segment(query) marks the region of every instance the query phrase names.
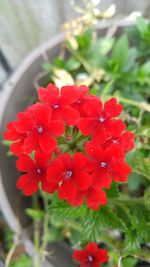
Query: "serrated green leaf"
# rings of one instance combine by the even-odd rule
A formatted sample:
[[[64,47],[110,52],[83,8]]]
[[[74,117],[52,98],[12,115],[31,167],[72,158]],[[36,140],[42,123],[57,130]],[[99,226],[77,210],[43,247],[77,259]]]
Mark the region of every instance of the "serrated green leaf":
[[[107,197],[110,198],[115,198],[119,196],[118,184],[117,183],[113,181],[110,188],[105,190],[106,194],[107,192]]]
[[[82,239],[88,241],[95,241],[97,242],[99,238],[100,234],[100,218],[98,212],[90,211],[88,215],[85,219],[83,224]]]
[[[117,205],[116,203],[115,209],[117,214],[119,218],[121,218],[124,223],[126,226],[127,227],[131,226],[131,217],[129,213],[129,210],[124,207],[125,206],[119,205],[119,200]]]
[[[140,250],[140,242],[138,234],[136,229],[132,229],[130,228],[126,230],[125,236],[124,251],[129,253],[130,252],[131,252],[135,251]]]
[[[100,212],[99,210],[100,223],[102,227],[108,227],[116,229],[122,229],[124,228],[124,224],[123,222],[111,208],[107,206],[103,206],[105,207],[101,207]]]
[[[66,202],[60,201],[61,202],[52,203],[52,205],[47,208],[47,210],[48,212],[58,216],[58,217],[74,219],[79,218],[83,216],[83,217],[87,214],[88,208],[84,205],[78,207],[74,207],[70,205]]]

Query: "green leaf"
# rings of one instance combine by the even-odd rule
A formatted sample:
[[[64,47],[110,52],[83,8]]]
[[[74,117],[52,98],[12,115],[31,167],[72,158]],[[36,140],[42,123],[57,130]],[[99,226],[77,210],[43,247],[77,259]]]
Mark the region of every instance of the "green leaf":
[[[12,259],[11,264],[10,262],[10,267],[31,267],[32,265],[32,259],[28,256],[24,254],[22,255],[18,258],[16,259]]]
[[[34,220],[42,220],[44,217],[44,211],[42,210],[37,210],[29,208],[25,210],[26,214]]]
[[[73,219],[82,217],[86,216],[87,212],[88,212],[88,208],[84,205],[78,207],[74,207],[70,205],[66,202],[60,201],[61,202],[57,201],[59,202],[52,203],[52,205],[47,208],[47,210],[48,212],[58,216],[58,217],[67,218]]]
[[[119,196],[118,184],[117,183],[113,181],[110,188],[105,190],[106,194],[107,192],[107,197],[110,198],[115,198]]]
[[[112,50],[112,57],[113,61],[117,63],[118,64],[120,68],[126,63],[128,56],[128,42],[127,35],[125,34],[121,36],[116,42]]]
[[[145,33],[148,29],[148,22],[142,17],[138,17],[136,22],[136,26],[138,30],[141,34]]]
[[[80,51],[85,53],[87,48],[88,49],[89,49],[92,43],[93,37],[93,31],[90,27],[89,29],[85,31],[82,35],[78,35],[77,34],[76,39],[78,43],[79,49]]]
[[[122,229],[124,228],[124,224],[122,220],[119,218],[118,217],[115,211],[113,211],[110,207],[106,206],[103,207],[102,206],[99,212],[100,223],[102,227],[108,227],[116,229]]]
[[[85,240],[86,239],[88,241],[99,241],[99,237],[101,233],[103,228],[107,228],[122,229],[124,228],[124,224],[122,220],[118,218],[118,217],[115,212],[111,210],[112,209],[107,206],[103,207],[101,207],[99,211],[94,211],[90,210],[87,217],[85,219],[83,225],[83,229],[82,234],[83,238],[81,239]]]
[[[137,156],[135,157],[134,157],[132,161],[133,171],[137,173],[141,174],[150,180],[150,159],[148,158],[142,158]]]
[[[135,173],[131,173],[128,180],[128,187],[130,191],[134,191],[138,189],[142,183],[143,176],[140,174]]]
[[[88,215],[85,219],[83,224],[82,239],[88,241],[96,241],[96,243],[99,239],[100,233],[101,233],[100,224],[100,218],[98,212],[95,212],[91,210]]]
[[[44,63],[42,66],[42,67],[45,71],[50,72],[53,70],[53,65],[49,63]]]
[[[68,71],[72,71],[78,69],[80,67],[81,63],[77,60],[74,58],[72,57],[66,62],[65,67]]]
[[[126,231],[125,237],[124,250],[126,252],[130,252],[140,250],[140,242],[138,234],[136,229],[134,229],[128,228]]]

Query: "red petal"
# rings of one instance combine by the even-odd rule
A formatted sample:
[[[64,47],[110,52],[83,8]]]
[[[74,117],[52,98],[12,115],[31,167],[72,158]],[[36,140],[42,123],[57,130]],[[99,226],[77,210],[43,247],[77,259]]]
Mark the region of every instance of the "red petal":
[[[20,176],[16,184],[17,188],[21,190],[25,188],[28,184],[30,180],[30,175],[28,174],[24,174]]]
[[[97,120],[94,118],[82,118],[84,119],[79,119],[78,124],[78,128],[82,133],[84,135],[88,135],[92,133],[93,133],[97,126]]]
[[[28,172],[32,171],[35,167],[35,164],[33,160],[27,155],[21,155],[17,161],[16,162],[17,169],[22,172]]]
[[[49,103],[49,98],[53,95],[57,96],[58,98],[59,94],[59,90],[55,85],[51,84],[50,83],[47,87],[47,89],[43,87],[39,87],[38,90],[38,96],[40,101],[45,103]]]
[[[121,131],[124,130],[125,130],[126,126],[124,122],[121,120],[108,120],[107,122],[106,120],[105,127],[105,128],[107,132],[107,137],[110,138],[113,136],[120,135]]]
[[[65,130],[64,123],[59,120],[54,120],[56,121],[50,121],[47,127],[47,128],[50,132],[50,135],[55,137],[59,137],[59,136],[63,135],[63,134]]]
[[[122,111],[122,105],[118,104],[116,99],[115,98],[111,98],[111,99],[105,102],[104,107],[104,113],[108,116],[106,117],[110,117],[112,118],[120,115]]]
[[[120,136],[119,143],[126,151],[129,151],[133,149],[134,145],[134,134],[132,132],[128,131],[125,132]]]
[[[47,170],[47,174],[46,179],[48,182],[52,182],[57,183],[61,181],[62,177],[63,170],[61,169],[60,165],[52,165],[54,166],[50,166]]]
[[[89,87],[88,87],[85,85],[80,85],[78,89],[80,93],[80,95],[84,96],[89,93]]]
[[[32,116],[29,116],[27,112],[21,112],[19,113],[18,114],[18,119],[20,120],[15,121],[13,124],[14,127],[17,132],[22,133],[26,133],[32,130],[33,126],[33,121],[31,117]]]
[[[97,144],[103,144],[106,140],[107,136],[107,132],[105,128],[101,124],[97,123],[97,127],[96,128],[92,133],[92,141],[93,141]]]
[[[40,150],[37,149],[35,153],[35,159],[36,163],[38,163],[41,167],[46,168],[48,164],[48,163],[50,160],[52,156],[52,153],[44,153]]]
[[[61,105],[65,106],[68,105],[69,105],[76,101],[78,98],[77,86],[73,85],[69,86],[63,86],[61,89],[61,99],[60,101]]]
[[[72,168],[72,159],[70,155],[71,154],[65,153],[61,154],[60,154],[59,158],[62,162],[63,164],[64,170],[71,170]]]
[[[84,170],[84,167],[88,161],[87,162],[87,157],[80,152],[78,152],[74,155],[73,160],[73,168],[77,170],[81,169]]]
[[[39,137],[39,145],[41,150],[46,153],[50,153],[55,149],[57,145],[57,141],[53,138],[48,135],[49,134],[43,133],[45,134],[41,134]]]
[[[72,198],[67,198],[67,201],[73,206],[78,206],[82,205],[84,200],[85,192],[76,190],[76,193],[72,196],[70,197]]]
[[[42,190],[48,193],[53,193],[57,190],[58,186],[58,184],[54,183],[48,183],[47,181],[43,180],[41,184]]]
[[[8,140],[14,141],[20,139],[21,136],[22,138],[22,134],[18,133],[15,129],[13,125],[13,122],[7,124],[7,129],[8,129],[4,134],[4,138]]]
[[[98,251],[96,255],[96,259],[101,263],[103,263],[107,262],[109,258],[108,255],[107,251],[104,249],[98,249]]]
[[[74,175],[75,180],[77,185],[78,190],[83,191],[88,189],[92,184],[93,180],[92,176],[85,172],[81,171],[76,171]]]
[[[50,121],[52,113],[52,110],[49,105],[45,104],[37,103],[33,105],[29,108],[29,109],[32,114],[33,117],[36,122],[37,126],[41,126],[48,125],[46,124]]]
[[[60,186],[58,190],[58,194],[60,199],[73,199],[76,195],[77,189],[76,189],[72,180],[72,179],[68,181],[63,181],[63,182]]]
[[[104,153],[105,153],[105,160],[109,162],[116,161],[120,161],[118,160],[124,159],[125,155],[125,154],[122,148],[117,144],[112,144],[108,147],[107,147]]]
[[[97,243],[92,242],[88,243],[85,247],[85,249],[88,254],[92,256],[95,256],[98,250],[98,245],[96,244]]]
[[[67,124],[73,126],[74,124],[75,126],[80,116],[79,112],[76,110],[70,107],[62,107],[61,110],[61,114],[60,112],[61,117]]]
[[[18,156],[22,154],[23,153],[22,146],[23,143],[21,139],[20,141],[14,143],[10,146],[10,150],[14,155]]]
[[[112,182],[112,178],[111,180],[109,173],[108,175],[108,171],[104,168],[100,168],[98,169],[92,173],[93,183],[93,187],[97,189],[105,188],[109,188]]]
[[[97,190],[93,188],[92,188],[87,192],[86,197],[86,202],[88,207],[94,210],[98,210],[100,205],[105,205],[107,202],[107,198],[106,194],[103,190],[99,189]]]
[[[87,256],[88,256],[86,252],[82,250],[75,250],[72,257],[74,257],[72,258],[80,262],[83,262],[87,260]]]
[[[97,118],[102,112],[102,103],[100,99],[101,98],[96,97],[98,98],[95,97],[90,99],[83,105],[83,107],[85,111],[88,115],[89,116],[93,118]]]
[[[25,138],[24,138],[22,146],[22,151],[25,153],[29,154],[34,150],[37,145],[38,138],[38,134],[34,132],[32,132]]]
[[[25,188],[24,191],[24,195],[29,196],[36,192],[38,189],[38,182],[33,182],[35,183],[31,183],[28,185],[29,186]]]
[[[128,177],[128,176],[131,172],[132,170],[128,165],[127,163],[122,161],[123,162],[119,162],[119,164],[117,164],[113,165],[112,176],[115,181],[119,182],[123,182],[127,181]]]

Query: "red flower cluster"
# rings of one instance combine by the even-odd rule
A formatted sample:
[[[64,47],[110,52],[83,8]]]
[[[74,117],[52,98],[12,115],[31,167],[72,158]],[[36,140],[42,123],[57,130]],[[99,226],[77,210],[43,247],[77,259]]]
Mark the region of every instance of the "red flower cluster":
[[[92,242],[90,242],[85,246],[83,250],[75,250],[73,254],[73,258],[78,262],[80,263],[80,267],[100,267],[101,265],[101,263],[106,263],[108,260],[108,254],[106,250],[104,249],[100,249],[96,243]]]
[[[32,105],[23,112],[18,113],[17,120],[7,124],[8,131],[3,136],[8,140],[12,141],[10,151],[18,156],[17,166],[18,170],[25,173],[19,177],[17,184],[18,188],[24,190],[24,195],[30,195],[36,191],[40,182],[43,191],[52,193],[58,189],[58,197],[75,206],[81,205],[85,199],[87,205],[94,210],[98,209],[100,205],[105,205],[107,202],[107,196],[104,189],[109,188],[113,180],[117,182],[126,182],[131,169],[125,161],[125,153],[131,150],[134,145],[134,137],[132,133],[126,130],[124,122],[120,119],[115,118],[120,115],[123,107],[113,98],[107,101],[103,105],[100,99],[96,96],[89,94],[89,88],[83,85],[79,87],[75,86],[64,86],[59,90],[54,84],[49,84],[46,89],[42,87],[38,89],[38,95],[40,102]],[[32,159],[30,155],[32,152]]]

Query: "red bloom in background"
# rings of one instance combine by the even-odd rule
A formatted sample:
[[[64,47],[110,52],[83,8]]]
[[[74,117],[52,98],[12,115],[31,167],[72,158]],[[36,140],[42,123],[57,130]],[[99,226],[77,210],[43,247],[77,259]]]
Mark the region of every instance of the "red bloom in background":
[[[86,152],[89,156],[91,160],[91,169],[93,168],[92,174],[93,180],[93,187],[97,189],[100,188],[109,188],[113,179],[117,182],[123,182],[127,180],[127,176],[131,173],[131,169],[124,160],[124,155],[125,157],[123,150],[118,145],[114,144],[110,145],[108,148],[104,149],[100,146],[96,148],[96,147],[91,144],[93,143],[87,143],[86,146]]]
[[[73,203],[75,198],[78,202],[74,203],[74,205],[78,205],[83,203],[84,194],[80,191],[84,191],[86,190],[90,187],[92,183],[92,179],[91,175],[89,175],[87,171],[88,167],[88,160],[82,153],[78,152],[72,157],[67,153],[61,154],[58,158],[54,160],[52,164],[47,170],[47,181],[49,182],[53,182],[59,184],[58,192],[59,194],[59,198],[61,199],[65,199],[69,202]]]
[[[39,149],[46,153],[50,153],[56,148],[57,144],[56,137],[58,137],[64,133],[64,123],[59,120],[52,121],[51,118],[52,112],[51,108],[47,105],[42,104],[38,103],[33,105],[24,112],[20,112],[18,115],[18,120],[13,122],[7,126],[9,130],[3,136],[8,140],[15,141],[11,147],[11,151],[16,155],[20,155],[21,153],[25,153],[29,154],[35,149]]]
[[[96,243],[92,242],[90,242],[85,246],[83,250],[75,250],[73,254],[73,259],[74,259],[80,263],[80,267],[100,267],[102,262],[103,263],[104,263],[108,261],[108,254],[106,250],[104,249],[100,249]]]
[[[129,131],[124,131],[126,132],[115,133],[115,132],[113,133],[111,138],[107,140],[106,141],[104,145],[103,146],[103,147],[107,147],[112,144],[117,144],[123,148],[125,152],[126,150],[127,152],[133,149],[134,145],[134,135],[133,133]]]
[[[38,190],[38,186],[40,182],[42,190],[48,193],[53,193],[57,188],[57,184],[55,183],[48,183],[46,179],[46,171],[48,167],[50,164],[49,159],[46,154],[40,153],[35,153],[35,160],[32,160],[29,156],[25,154],[20,156],[16,163],[16,165],[19,171],[25,173],[20,176],[17,182],[17,188],[24,191],[24,195],[29,196],[31,195]]]
[[[40,87],[38,90],[38,95],[39,99],[41,102],[49,104],[52,110],[52,119],[61,119],[66,123],[70,125],[75,125],[80,116],[78,111],[71,107],[70,105],[76,101],[78,97],[78,93],[76,89],[78,87],[74,86],[64,86],[59,90],[55,85],[51,84],[50,83],[47,87],[47,88]]]
[[[115,98],[113,98],[104,103],[104,107],[102,107],[102,103],[100,99],[95,101],[92,99],[86,103],[85,102],[84,109],[87,113],[87,117],[79,119],[78,126],[79,130],[81,131],[83,135],[91,135],[93,140],[96,142],[100,143],[104,143],[109,136],[110,138],[114,130],[119,129],[123,127],[122,125],[125,125],[122,120],[116,120],[112,118],[119,116],[120,115],[122,110],[122,105],[118,104]]]

